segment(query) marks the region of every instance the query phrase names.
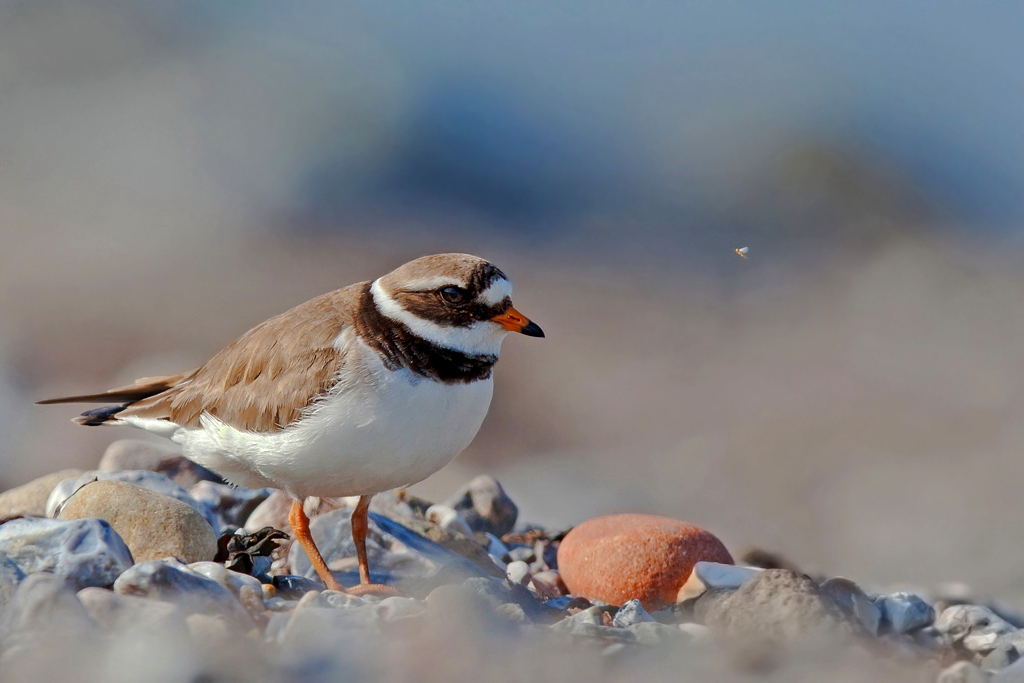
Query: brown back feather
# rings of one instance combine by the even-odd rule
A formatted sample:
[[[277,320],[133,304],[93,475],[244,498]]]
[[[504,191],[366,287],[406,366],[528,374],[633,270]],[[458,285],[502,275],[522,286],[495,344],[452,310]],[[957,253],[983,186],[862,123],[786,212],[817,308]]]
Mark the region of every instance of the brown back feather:
[[[262,432],[277,432],[300,418],[304,409],[329,390],[337,380],[343,356],[332,344],[344,328],[351,325],[356,296],[366,283],[359,283],[317,297],[260,324],[218,353],[208,362],[167,389],[138,401],[117,414],[117,418],[132,416],[168,420],[183,426],[200,427],[200,414],[207,413],[238,429]]]

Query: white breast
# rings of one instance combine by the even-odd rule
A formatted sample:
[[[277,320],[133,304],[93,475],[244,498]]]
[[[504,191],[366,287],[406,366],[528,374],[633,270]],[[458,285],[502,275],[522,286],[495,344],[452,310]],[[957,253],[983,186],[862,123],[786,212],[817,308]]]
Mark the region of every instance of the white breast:
[[[487,413],[492,393],[492,379],[462,384],[445,384],[416,376],[406,370],[389,371],[369,348],[356,339],[348,350],[341,380],[331,394],[316,404],[304,418],[284,430],[268,435],[238,430],[209,415],[202,415],[202,429],[178,429],[171,438],[182,445],[185,456],[215,471],[234,483],[246,486],[274,486],[299,496],[344,496],[370,494],[421,481],[444,466],[471,442]]]

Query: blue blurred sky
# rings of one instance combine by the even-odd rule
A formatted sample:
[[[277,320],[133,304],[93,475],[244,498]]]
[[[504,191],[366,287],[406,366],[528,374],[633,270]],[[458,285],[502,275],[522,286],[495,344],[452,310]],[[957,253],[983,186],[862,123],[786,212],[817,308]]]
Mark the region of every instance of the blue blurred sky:
[[[409,225],[409,215],[435,226],[446,220],[533,236],[577,230],[596,236],[635,231],[703,244],[791,230],[800,235],[863,227],[843,203],[851,185],[866,184],[851,201],[901,222],[953,223],[970,230],[1015,231],[1024,217],[1024,6],[1019,3],[907,2],[505,2],[204,2],[172,0],[129,6],[110,0],[8,2],[0,58],[5,65],[0,151],[22,165],[0,176],[0,201],[10,215],[52,225],[71,214],[86,226],[111,224],[110,205],[132,196],[220,215],[263,216],[266,223],[326,231],[365,223]],[[58,212],[54,196],[63,194],[73,211]]]

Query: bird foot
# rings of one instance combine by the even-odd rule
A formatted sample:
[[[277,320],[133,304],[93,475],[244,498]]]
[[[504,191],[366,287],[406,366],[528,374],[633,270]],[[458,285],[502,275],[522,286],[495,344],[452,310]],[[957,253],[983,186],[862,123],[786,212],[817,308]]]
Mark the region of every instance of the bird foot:
[[[393,586],[381,584],[359,584],[349,588],[341,589],[347,594],[358,597],[365,595],[373,595],[381,597],[405,597],[404,593]]]

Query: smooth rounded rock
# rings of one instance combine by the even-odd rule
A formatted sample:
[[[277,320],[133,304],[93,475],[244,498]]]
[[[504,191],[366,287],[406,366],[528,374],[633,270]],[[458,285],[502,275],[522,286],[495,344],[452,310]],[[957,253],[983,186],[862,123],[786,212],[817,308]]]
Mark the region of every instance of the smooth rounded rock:
[[[67,581],[76,590],[90,586],[109,587],[120,574],[132,565],[133,560],[127,546],[107,522],[100,519],[58,520],[43,518],[24,518],[8,521],[0,526],[0,550],[25,576],[41,572],[50,572]]]
[[[220,529],[217,517],[209,508],[190,497],[186,491],[162,474],[146,470],[133,470],[101,471],[97,470],[83,473],[76,479],[64,480],[53,489],[46,505],[46,516],[56,518],[65,502],[82,487],[96,481],[118,481],[134,485],[178,500],[188,505],[201,514],[216,532]]]
[[[84,471],[79,469],[67,469],[45,475],[25,484],[0,493],[0,521],[22,516],[28,516],[41,517],[46,516],[46,506],[47,500],[54,488],[63,481],[70,478],[78,478]]]
[[[217,552],[217,538],[209,523],[190,506],[178,500],[143,488],[119,481],[96,481],[82,487],[64,503],[58,518],[68,520],[96,517],[107,521],[126,543],[136,562],[173,557],[185,563],[213,560]]]
[[[635,514],[618,514],[589,520],[571,530],[560,543],[557,560],[560,575],[571,594],[618,605],[637,598],[648,611],[675,602],[680,589],[688,578],[695,563],[701,561],[731,564],[733,560],[726,548],[713,534],[683,522],[658,516]]]

